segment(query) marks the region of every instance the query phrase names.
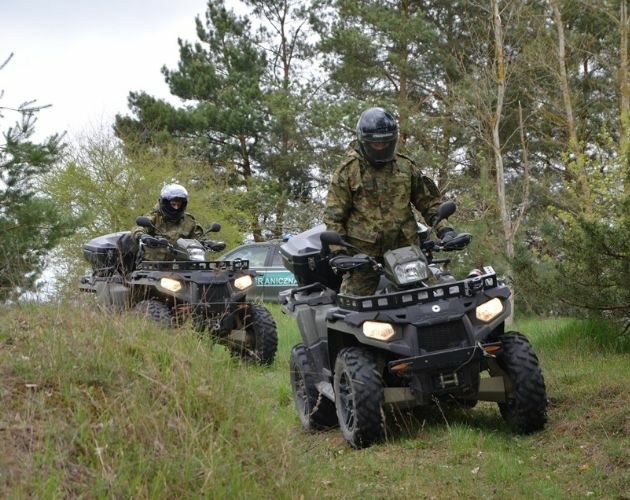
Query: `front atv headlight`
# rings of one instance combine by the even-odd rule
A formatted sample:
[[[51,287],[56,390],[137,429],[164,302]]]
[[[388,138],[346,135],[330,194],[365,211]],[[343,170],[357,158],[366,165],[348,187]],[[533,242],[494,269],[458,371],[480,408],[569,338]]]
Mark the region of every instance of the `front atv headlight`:
[[[181,282],[175,279],[170,278],[166,277],[162,277],[160,280],[160,286],[170,291],[175,293],[180,291],[182,289],[182,285]]]
[[[205,250],[204,250],[200,248],[192,248],[188,250],[189,258],[190,260],[195,261],[205,261]]]
[[[476,318],[483,322],[488,322],[492,320],[502,313],[504,309],[503,304],[500,299],[495,297],[489,301],[484,303],[480,305],[476,308]]]
[[[397,280],[400,285],[404,285],[425,279],[429,276],[427,265],[421,261],[417,260],[396,265],[394,270],[396,275]]]
[[[251,276],[247,275],[239,277],[235,280],[234,285],[237,289],[242,290],[244,290],[249,287],[252,286],[253,282]]]
[[[382,322],[370,321],[365,321],[362,326],[362,331],[366,337],[374,339],[383,341],[387,341],[395,335],[395,329],[391,324]]]

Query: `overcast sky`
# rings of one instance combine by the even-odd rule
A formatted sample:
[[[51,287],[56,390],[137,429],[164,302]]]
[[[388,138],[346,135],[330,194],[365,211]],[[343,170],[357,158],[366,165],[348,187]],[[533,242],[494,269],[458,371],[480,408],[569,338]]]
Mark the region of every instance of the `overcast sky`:
[[[170,95],[160,70],[163,65],[174,68],[178,60],[177,37],[195,41],[194,17],[205,14],[206,0],[0,0],[0,64],[13,52],[13,59],[0,72],[0,91],[4,91],[0,106],[14,107],[27,100],[36,99],[38,104],[51,104],[52,108],[40,111],[36,127],[38,136],[67,131],[70,137],[80,136],[84,131],[111,124],[116,113],[128,113],[127,96],[130,91],[143,90],[154,96],[165,98]],[[15,114],[6,112],[0,124],[1,131],[16,120]]]

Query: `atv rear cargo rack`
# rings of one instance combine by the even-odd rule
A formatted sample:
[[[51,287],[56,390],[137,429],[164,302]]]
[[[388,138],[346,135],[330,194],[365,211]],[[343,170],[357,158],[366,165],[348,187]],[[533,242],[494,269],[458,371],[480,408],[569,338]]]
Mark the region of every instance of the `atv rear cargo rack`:
[[[337,304],[342,308],[360,312],[378,310],[399,308],[411,305],[428,303],[454,297],[468,297],[479,291],[491,289],[498,287],[498,280],[494,270],[490,265],[483,268],[485,274],[430,287],[419,288],[383,295],[361,296],[347,295],[339,293],[337,297]]]

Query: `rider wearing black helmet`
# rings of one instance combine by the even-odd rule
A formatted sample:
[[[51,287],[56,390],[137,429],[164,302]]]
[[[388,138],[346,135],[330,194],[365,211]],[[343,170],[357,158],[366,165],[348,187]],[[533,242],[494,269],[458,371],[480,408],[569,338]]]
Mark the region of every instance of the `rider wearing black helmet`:
[[[327,229],[336,231],[359,252],[379,258],[388,250],[417,243],[417,233],[416,214],[420,214],[429,225],[433,222],[443,198],[434,182],[422,173],[413,160],[397,152],[398,132],[398,123],[392,114],[380,107],[373,107],[363,112],[358,120],[356,132],[358,145],[335,171],[329,188],[324,216]],[[380,276],[369,267],[365,266],[344,275],[340,291],[357,295],[369,295],[374,293]],[[438,236],[447,240],[455,235],[452,229],[438,225]]]
[[[394,160],[398,138],[398,124],[392,114],[381,108],[370,108],[361,114],[356,126],[357,139],[362,156],[373,166],[382,166]]]
[[[193,238],[197,239],[203,237],[203,228],[196,223],[194,216],[185,211],[188,201],[188,192],[184,187],[178,184],[167,184],[161,191],[157,203],[147,216],[155,227],[157,232],[152,228],[138,226],[134,228],[132,232],[135,239],[142,239],[143,235],[155,236],[159,234],[167,238],[171,243],[175,243],[178,238]],[[170,260],[174,257],[167,250],[160,248],[145,249],[147,260]]]

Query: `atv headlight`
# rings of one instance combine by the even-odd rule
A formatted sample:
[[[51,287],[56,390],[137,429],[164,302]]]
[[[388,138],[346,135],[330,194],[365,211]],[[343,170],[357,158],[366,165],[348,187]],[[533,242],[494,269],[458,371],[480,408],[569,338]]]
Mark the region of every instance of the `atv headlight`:
[[[488,322],[492,320],[496,317],[503,312],[504,308],[502,303],[499,298],[494,298],[480,305],[476,309],[476,318],[483,322]]]
[[[189,258],[190,260],[195,261],[204,261],[205,259],[205,250],[204,250],[200,248],[192,248],[188,250]]]
[[[424,262],[417,260],[396,265],[394,269],[399,284],[404,285],[425,279],[429,276],[428,267]]]
[[[181,290],[182,286],[181,282],[175,279],[170,278],[166,277],[162,277],[160,280],[160,286],[170,291],[175,293]]]
[[[362,331],[366,337],[374,339],[383,341],[387,341],[394,336],[395,332],[394,328],[391,324],[382,322],[370,321],[365,321],[362,326]]]
[[[253,281],[250,275],[245,275],[240,277],[235,280],[234,285],[237,289],[242,290],[244,290],[249,287],[253,285]]]

